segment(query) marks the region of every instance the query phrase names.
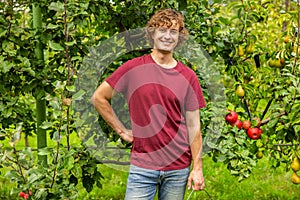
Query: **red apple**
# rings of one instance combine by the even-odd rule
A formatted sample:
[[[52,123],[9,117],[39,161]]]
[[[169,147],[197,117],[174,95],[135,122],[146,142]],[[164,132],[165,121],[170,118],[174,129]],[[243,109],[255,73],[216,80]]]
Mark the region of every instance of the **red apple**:
[[[243,127],[243,122],[238,119],[233,125],[232,123],[232,127],[237,126],[239,130],[240,129]]]
[[[30,195],[26,193],[23,198],[26,200],[28,199]]]
[[[251,126],[251,122],[249,120],[245,120],[243,123],[243,129],[248,130]]]
[[[25,194],[22,190],[19,194],[20,197],[24,198]]]
[[[233,124],[238,120],[238,114],[234,111],[230,111],[230,113],[228,113],[225,117],[225,119],[228,123]]]
[[[262,130],[259,128],[255,127],[253,128],[249,128],[247,132],[248,137],[255,140],[260,138],[261,133],[262,135]]]

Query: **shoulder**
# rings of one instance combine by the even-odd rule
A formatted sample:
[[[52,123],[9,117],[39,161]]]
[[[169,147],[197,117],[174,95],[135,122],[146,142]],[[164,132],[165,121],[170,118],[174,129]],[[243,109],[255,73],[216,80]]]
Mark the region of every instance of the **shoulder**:
[[[124,73],[132,69],[142,65],[146,62],[146,60],[145,56],[141,56],[139,57],[133,58],[124,62],[124,63],[115,70],[115,72],[120,73]]]
[[[182,62],[178,61],[178,64],[181,75],[182,74],[187,78],[192,78],[190,79],[197,78],[197,76],[195,72],[190,68],[184,64]]]
[[[142,55],[144,56],[140,56],[127,61],[128,62],[123,63],[125,64],[129,64],[133,65],[132,64],[136,65],[148,63],[150,62],[150,58],[148,57],[151,55]]]

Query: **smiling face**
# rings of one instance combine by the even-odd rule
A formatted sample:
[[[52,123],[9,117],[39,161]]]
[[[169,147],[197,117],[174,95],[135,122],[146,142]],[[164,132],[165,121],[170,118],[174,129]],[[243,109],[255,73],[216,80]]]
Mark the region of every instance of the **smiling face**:
[[[163,26],[155,28],[155,30],[152,36],[153,40],[153,48],[162,51],[173,52],[178,43],[179,37],[179,27],[178,22],[177,24],[175,20],[173,21],[172,22],[172,26],[168,27],[167,26]]]
[[[160,10],[151,17],[147,24],[146,29],[146,35],[148,40],[153,48],[168,51],[172,51],[176,48],[181,46],[186,40],[188,35],[188,32],[184,24],[184,16],[180,13],[169,8],[167,9]]]

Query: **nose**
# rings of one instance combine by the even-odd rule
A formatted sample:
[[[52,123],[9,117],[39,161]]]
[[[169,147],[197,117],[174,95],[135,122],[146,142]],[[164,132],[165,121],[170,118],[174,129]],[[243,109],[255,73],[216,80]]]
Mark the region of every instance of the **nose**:
[[[171,38],[171,35],[170,30],[167,30],[164,35],[164,38],[169,39]]]

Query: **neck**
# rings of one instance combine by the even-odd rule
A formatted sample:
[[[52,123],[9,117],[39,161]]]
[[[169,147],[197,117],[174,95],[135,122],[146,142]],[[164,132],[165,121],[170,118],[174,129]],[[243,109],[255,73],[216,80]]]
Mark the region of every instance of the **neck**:
[[[165,68],[172,68],[176,66],[177,65],[177,61],[173,58],[173,53],[168,51],[161,51],[157,49],[153,49],[151,55],[154,61],[161,66]]]

